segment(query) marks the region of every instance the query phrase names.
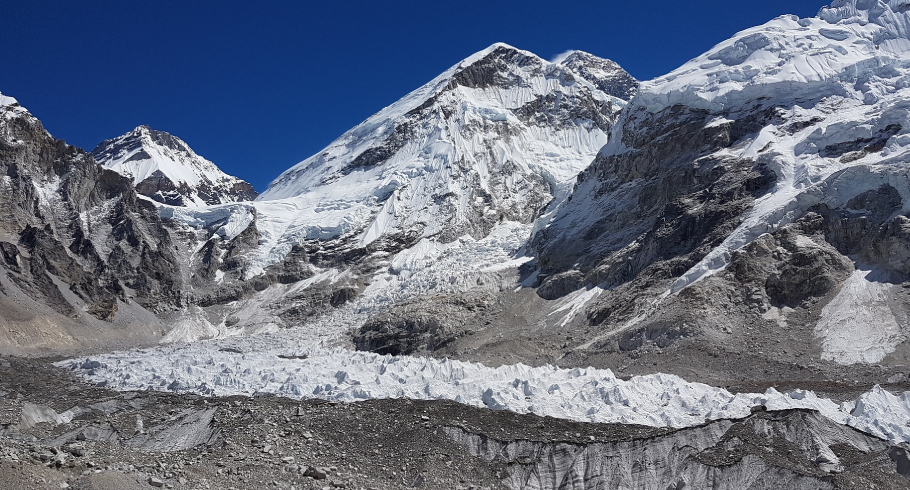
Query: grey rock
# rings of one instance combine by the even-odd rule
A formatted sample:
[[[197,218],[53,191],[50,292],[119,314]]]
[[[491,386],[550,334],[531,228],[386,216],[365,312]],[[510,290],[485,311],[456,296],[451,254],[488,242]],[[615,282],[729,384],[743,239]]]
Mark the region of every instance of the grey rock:
[[[328,477],[328,473],[325,469],[311,466],[305,470],[303,474],[308,477],[318,480],[323,480]]]

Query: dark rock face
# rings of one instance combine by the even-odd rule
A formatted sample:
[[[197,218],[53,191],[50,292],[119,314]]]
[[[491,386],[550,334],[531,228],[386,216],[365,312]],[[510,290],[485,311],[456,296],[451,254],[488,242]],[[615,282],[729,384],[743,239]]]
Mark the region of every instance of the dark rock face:
[[[178,262],[168,231],[162,224],[155,207],[137,198],[129,180],[96,164],[86,153],[51,137],[34,117],[17,107],[0,108],[8,113],[0,121],[0,178],[4,178],[5,192],[0,193],[0,207],[6,215],[0,227],[7,238],[1,244],[3,274],[32,299],[49,306],[62,315],[78,317],[80,309],[102,320],[112,320],[118,312],[118,303],[134,302],[151,311],[166,311],[180,305],[182,284]],[[84,302],[84,307],[73,302]]]
[[[826,203],[815,206],[801,219],[771,234],[762,235],[747,246],[733,254],[729,272],[737,282],[747,287],[763,290],[773,306],[798,306],[811,299],[818,299],[837,291],[840,285],[854,269],[854,260],[867,266],[875,266],[885,276],[896,282],[906,280],[907,266],[905,225],[910,219],[903,215],[892,216],[901,209],[902,201],[896,189],[887,184],[879,188],[861,193],[849,200],[843,208],[832,209]]]
[[[599,58],[588,53],[577,51],[571,54],[564,60],[560,64],[576,72],[606,94],[628,101],[638,92],[639,82],[617,64],[610,60]]]
[[[460,70],[454,75],[450,84],[450,89],[459,85],[470,88],[486,88],[494,86],[501,87],[520,84],[522,79],[509,73],[512,67],[522,68],[535,67],[543,67],[538,57],[531,56],[507,46],[498,46],[480,60]]]
[[[761,236],[743,250],[734,254],[729,271],[743,284],[753,284],[763,288],[773,305],[796,306],[809,298],[820,298],[832,291],[854,270],[852,262],[823,240],[813,240],[804,236],[807,230],[799,224],[806,224],[811,237],[811,227],[818,215],[810,215],[796,225],[785,228],[776,233]]]
[[[750,160],[711,155],[718,149],[732,145],[774,116],[773,110],[761,110],[728,125],[705,128],[706,112],[682,107],[672,107],[659,114],[636,113],[627,116],[623,142],[631,149],[619,155],[601,156],[579,176],[575,192],[552,225],[535,236],[533,246],[538,250],[541,276],[539,293],[545,298],[553,299],[585,284],[615,287],[634,279],[645,271],[650,281],[668,280],[680,276],[721,242],[736,228],[757,197],[769,190],[777,178],[769,168]]]
[[[423,298],[419,300],[395,306],[388,311],[369,320],[352,337],[357,350],[374,352],[379,354],[404,355],[440,350],[453,341],[472,333],[471,322],[479,312],[488,307],[483,295],[465,295],[452,297]]]

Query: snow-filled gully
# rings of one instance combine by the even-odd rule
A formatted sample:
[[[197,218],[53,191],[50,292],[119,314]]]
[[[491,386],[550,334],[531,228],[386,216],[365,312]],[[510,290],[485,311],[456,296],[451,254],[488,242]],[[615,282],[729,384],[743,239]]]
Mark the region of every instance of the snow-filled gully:
[[[111,353],[93,357],[59,362],[58,366],[72,369],[89,380],[119,390],[155,390],[216,396],[274,394],[296,399],[313,398],[344,402],[384,398],[405,398],[427,400],[450,400],[473,406],[589,422],[634,424],[680,428],[696,426],[710,420],[746,417],[752,407],[763,405],[772,410],[800,408],[817,410],[829,419],[897,443],[910,442],[910,393],[896,396],[877,386],[854,401],[840,404],[800,389],[786,394],[771,388],[764,393],[731,393],[726,390],[664,374],[634,377],[624,382],[607,369],[567,369],[551,366],[531,367],[520,364],[492,368],[480,364],[429,358],[385,356],[336,348],[313,347],[292,352],[279,346],[247,352],[237,348],[222,348],[214,341]]]

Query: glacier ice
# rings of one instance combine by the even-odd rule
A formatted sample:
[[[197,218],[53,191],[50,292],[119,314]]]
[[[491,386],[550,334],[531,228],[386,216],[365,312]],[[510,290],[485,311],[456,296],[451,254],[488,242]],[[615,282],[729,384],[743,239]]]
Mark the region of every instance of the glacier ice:
[[[494,368],[475,363],[405,356],[397,357],[316,346],[291,347],[277,335],[268,346],[248,344],[249,339],[233,339],[216,344],[202,342],[105,354],[82,359],[58,362],[58,366],[70,368],[92,381],[122,390],[157,390],[220,396],[274,394],[298,399],[313,398],[345,402],[379,398],[405,398],[431,400],[451,400],[474,406],[590,422],[637,424],[659,427],[692,427],[709,420],[746,417],[754,406],[763,405],[772,410],[800,408],[817,410],[826,417],[898,443],[910,441],[910,395],[895,396],[877,386],[851,403],[839,404],[804,390],[782,393],[771,387],[764,393],[730,393],[725,389],[689,382],[675,375],[659,374],[634,377],[624,382],[607,369],[562,369],[555,366],[506,365]],[[97,366],[90,370],[80,368],[86,365]]]

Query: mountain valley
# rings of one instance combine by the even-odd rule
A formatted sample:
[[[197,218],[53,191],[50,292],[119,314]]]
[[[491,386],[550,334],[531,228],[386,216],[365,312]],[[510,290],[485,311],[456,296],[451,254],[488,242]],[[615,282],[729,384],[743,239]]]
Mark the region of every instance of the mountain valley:
[[[910,3],[906,0],[836,0],[811,19],[787,15],[739,33],[665,76],[640,82],[615,63],[578,50],[551,62],[501,42],[474,54],[340,136],[325,149],[284,171],[260,195],[249,183],[224,173],[176,136],[144,126],[85,151],[54,138],[18,100],[0,94],[0,339],[0,484],[26,467],[23,488],[89,488],[167,486],[174,488],[325,488],[516,488],[539,489],[654,488],[910,488],[910,67]],[[186,435],[167,430],[173,421],[188,427]],[[388,433],[401,417],[402,434]]]

